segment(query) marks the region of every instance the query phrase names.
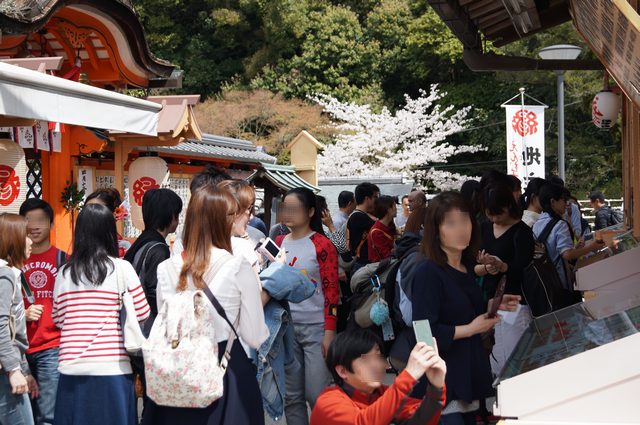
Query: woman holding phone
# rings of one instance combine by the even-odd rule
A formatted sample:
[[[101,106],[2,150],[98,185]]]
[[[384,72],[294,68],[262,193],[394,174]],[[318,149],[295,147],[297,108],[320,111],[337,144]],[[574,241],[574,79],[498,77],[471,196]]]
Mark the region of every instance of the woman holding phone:
[[[531,228],[521,220],[522,211],[514,198],[513,188],[502,182],[497,181],[483,190],[484,202],[484,212],[489,221],[481,225],[482,250],[477,259],[479,264],[475,266],[475,275],[483,277],[483,287],[486,299],[498,298],[497,289],[502,276],[506,276],[506,286],[503,293],[519,296],[522,303],[510,320],[497,324],[495,328],[495,344],[492,350],[491,362],[493,374],[498,375],[532,319],[530,309],[522,297],[522,285],[525,269],[533,261],[534,247],[534,240]]]
[[[433,335],[438,342],[440,355],[447,364],[448,373],[446,378],[447,404],[442,413],[440,424],[466,425],[475,423],[474,411],[478,410],[480,401],[494,394],[490,365],[482,344],[481,334],[490,330],[501,320],[497,317],[489,318],[481,289],[476,283],[473,269],[479,241],[478,227],[469,205],[458,192],[443,192],[428,204],[421,251],[424,259],[417,264],[412,286],[412,321],[429,319]],[[506,295],[501,309],[515,309],[520,298]],[[414,391],[413,396],[420,398],[426,390],[426,382],[423,378]]]

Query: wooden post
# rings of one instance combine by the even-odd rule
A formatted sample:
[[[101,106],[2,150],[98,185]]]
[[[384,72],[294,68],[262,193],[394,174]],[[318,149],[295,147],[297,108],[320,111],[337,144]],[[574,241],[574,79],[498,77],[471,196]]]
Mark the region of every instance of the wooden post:
[[[273,198],[275,194],[274,189],[271,184],[266,184],[264,190],[264,208],[265,212],[264,221],[267,227],[268,232],[271,227],[271,211],[273,203]]]
[[[626,96],[622,95],[622,141],[621,145],[622,151],[622,183],[623,191],[622,195],[624,200],[624,214],[626,222],[628,225],[632,222],[630,213],[633,209],[631,203],[632,198],[631,183],[631,172],[630,141],[631,137],[630,132],[630,117],[631,101]]]
[[[630,225],[633,226],[634,236],[640,237],[640,150],[637,143],[640,139],[640,111],[638,107],[632,104],[631,115],[632,119],[630,123],[631,127],[629,144],[630,146],[630,156],[632,176],[631,183],[631,197],[630,201],[632,210]],[[625,203],[628,201],[625,198]]]
[[[71,214],[66,212],[61,201],[61,196],[63,191],[67,184],[67,181],[72,182],[74,161],[71,154],[75,127],[69,126],[66,131],[62,133],[61,142],[61,152],[57,153],[42,152],[42,187],[43,191],[42,195],[43,199],[51,205],[54,212],[54,226],[51,233],[51,240],[54,245],[67,252],[71,252],[73,241],[73,227],[71,218]]]

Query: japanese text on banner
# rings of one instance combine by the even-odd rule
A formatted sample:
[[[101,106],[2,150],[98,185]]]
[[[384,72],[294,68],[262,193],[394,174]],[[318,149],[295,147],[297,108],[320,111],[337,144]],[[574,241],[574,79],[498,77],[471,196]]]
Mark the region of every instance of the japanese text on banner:
[[[529,180],[534,177],[545,178],[545,152],[544,129],[544,106],[533,105],[505,105],[506,115],[507,173],[518,177],[522,182],[523,186],[527,185]]]

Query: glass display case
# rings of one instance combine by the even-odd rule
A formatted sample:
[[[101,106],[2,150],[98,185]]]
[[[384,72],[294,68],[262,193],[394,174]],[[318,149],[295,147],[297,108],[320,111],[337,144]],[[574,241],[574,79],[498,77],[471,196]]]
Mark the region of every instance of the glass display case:
[[[496,380],[497,392],[494,414],[503,418],[503,425],[578,424],[639,424],[640,408],[637,397],[640,392],[640,362],[637,357],[640,352],[640,249],[636,240],[628,231],[615,235],[612,256],[577,270],[578,289],[594,291],[594,298],[535,319],[531,322]]]
[[[633,334],[640,332],[640,305],[628,309],[603,318],[598,318],[589,308],[589,303],[580,303],[534,320],[525,332],[505,366],[499,377],[499,381],[505,380],[612,342]]]

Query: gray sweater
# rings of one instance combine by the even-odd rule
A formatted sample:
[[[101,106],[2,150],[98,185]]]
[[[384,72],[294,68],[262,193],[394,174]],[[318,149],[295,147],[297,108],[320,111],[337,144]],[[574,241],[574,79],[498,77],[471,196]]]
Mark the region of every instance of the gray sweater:
[[[29,370],[25,357],[25,353],[28,347],[28,341],[26,327],[26,319],[22,293],[20,285],[19,276],[15,270],[9,267],[5,260],[0,260],[0,366],[3,371],[8,372],[20,367],[23,373],[28,374]],[[15,318],[15,338],[12,342],[12,332],[10,326],[11,317]]]

